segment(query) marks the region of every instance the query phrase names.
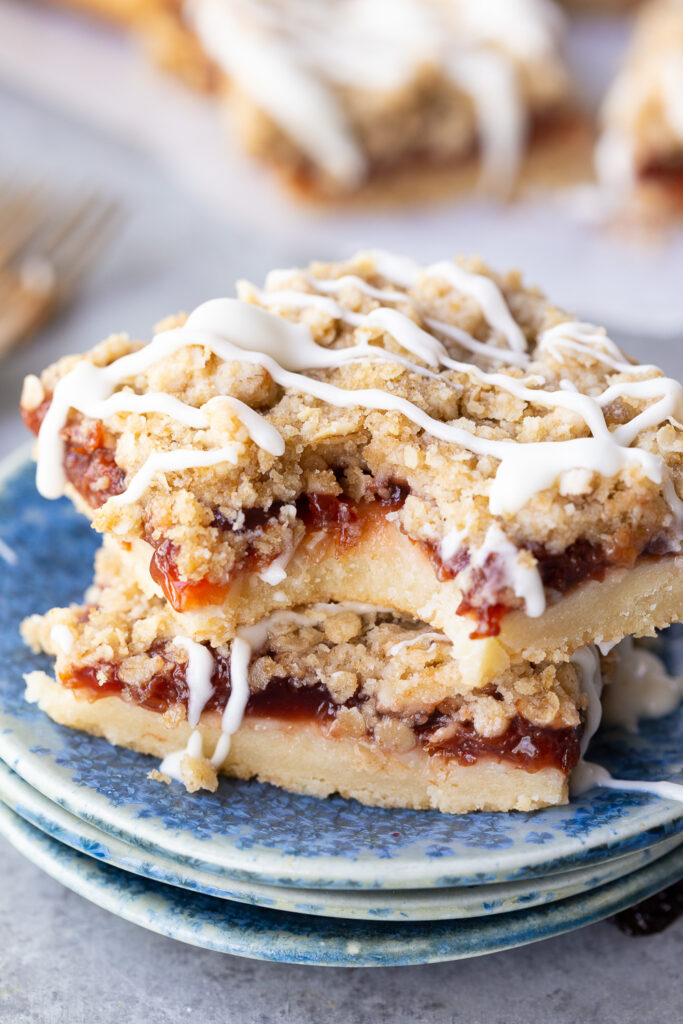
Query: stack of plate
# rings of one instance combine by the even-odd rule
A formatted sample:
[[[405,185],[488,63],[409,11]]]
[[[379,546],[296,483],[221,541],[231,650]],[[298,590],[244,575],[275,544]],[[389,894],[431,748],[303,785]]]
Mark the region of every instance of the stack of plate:
[[[568,805],[532,813],[445,815],[438,813],[369,808],[337,798],[322,800],[289,794],[263,784],[223,779],[216,794],[188,794],[178,785],[165,786],[146,777],[154,760],[110,746],[106,741],[57,726],[23,699],[22,673],[47,662],[25,650],[16,631],[24,615],[79,598],[90,577],[94,538],[67,502],[45,504],[35,493],[31,467],[17,460],[5,470],[0,486],[1,551],[8,562],[0,583],[0,832],[32,861],[81,895],[140,925],[196,945],[257,958],[334,965],[387,965],[455,959],[531,942],[604,918],[652,894],[683,876],[683,805],[647,794],[594,789]],[[590,748],[592,757],[623,778],[683,780],[683,711],[645,725],[638,735],[609,732]],[[662,639],[663,656],[676,659],[681,641],[677,633]]]

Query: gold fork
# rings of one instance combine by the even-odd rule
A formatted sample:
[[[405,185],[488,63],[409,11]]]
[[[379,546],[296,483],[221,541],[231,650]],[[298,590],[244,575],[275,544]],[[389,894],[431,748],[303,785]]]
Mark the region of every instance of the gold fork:
[[[19,186],[7,180],[0,183],[0,357],[29,337],[73,297],[113,236],[120,221],[120,207],[116,202],[93,191],[73,200],[56,202],[42,185]]]

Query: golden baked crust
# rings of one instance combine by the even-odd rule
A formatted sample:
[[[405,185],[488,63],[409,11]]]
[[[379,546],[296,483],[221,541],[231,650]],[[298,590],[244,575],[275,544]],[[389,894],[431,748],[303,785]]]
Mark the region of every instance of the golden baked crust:
[[[294,792],[324,797],[336,792],[371,806],[435,809],[454,814],[478,810],[498,811],[525,810],[568,802],[568,776],[552,767],[533,772],[490,760],[464,766],[450,759],[432,757],[418,750],[402,754],[343,738],[322,737],[319,728],[265,721],[245,722],[233,738],[230,752],[220,769],[221,774],[241,778],[257,778]],[[173,731],[166,730],[160,715],[112,696],[92,703],[80,699],[40,671],[27,678],[27,697],[58,723],[105,737],[109,742],[161,758],[173,752],[189,738],[190,728],[184,721]],[[185,780],[191,789],[199,782],[213,788],[216,782],[206,775],[206,760],[185,761]],[[211,752],[220,736],[220,722],[215,719],[200,723],[205,753]],[[153,778],[161,775],[153,769]]]
[[[497,275],[476,260],[465,271],[448,262],[416,271],[411,283],[396,282],[395,262],[370,252],[346,262],[273,273],[262,290],[242,282],[238,290],[244,306],[228,303],[230,311],[267,309],[264,324],[303,331],[301,344],[314,343],[314,356],[369,344],[355,360],[293,376],[294,386],[278,385],[268,369],[237,351],[233,362],[205,346],[191,324],[171,353],[114,387],[121,401],[171,399],[205,418],[206,427],[187,426],[174,415],[136,408],[93,421],[72,409],[66,431],[80,477],[81,455],[93,443],[111,459],[108,470],[82,491],[93,506],[114,491],[92,514],[96,528],[133,547],[146,544],[156,551],[156,577],[180,611],[216,605],[227,618],[227,639],[234,624],[234,607],[256,575],[275,600],[349,599],[354,595],[296,592],[277,599],[274,584],[307,563],[309,576],[326,557],[352,558],[354,546],[364,543],[367,555],[397,530],[413,544],[417,581],[400,579],[408,604],[389,602],[456,635],[444,617],[458,614],[481,635],[494,635],[501,622],[487,623],[493,607],[530,610],[523,582],[540,576],[548,605],[573,587],[616,570],[631,570],[640,558],[666,560],[679,550],[682,430],[680,385],[663,377],[657,368],[632,365],[598,329],[575,323],[514,274]],[[593,470],[570,461],[514,507],[492,507],[502,465],[500,457],[468,448],[470,435],[485,445],[511,442],[519,457],[535,452],[552,467],[574,441],[587,438],[598,459]],[[119,334],[82,357],[68,357],[26,384],[22,403],[25,417],[36,426],[61,378],[85,362],[105,367],[142,346]],[[208,453],[228,447],[236,462],[153,474],[134,501],[124,496],[151,456],[179,450]],[[355,406],[352,395],[361,388],[406,401],[437,425],[426,429],[403,411]],[[279,456],[252,439],[232,399],[259,413],[258,429],[277,430],[285,451]],[[418,602],[419,577],[426,558],[432,561],[434,584],[453,581],[445,606],[430,614],[424,588]],[[647,632],[681,615],[675,587],[664,609],[650,603],[651,617],[632,624],[632,631]],[[418,344],[438,345],[456,365],[430,366],[426,353],[405,353],[419,325]],[[305,392],[311,382],[347,389],[350,403],[344,407]],[[512,476],[513,489],[536,471],[535,456]],[[439,440],[433,432],[461,428],[464,441]],[[611,454],[603,466],[603,450],[591,431],[602,429]],[[626,437],[614,466],[613,437]],[[262,577],[280,559],[279,577]],[[538,637],[524,642],[538,656]]]

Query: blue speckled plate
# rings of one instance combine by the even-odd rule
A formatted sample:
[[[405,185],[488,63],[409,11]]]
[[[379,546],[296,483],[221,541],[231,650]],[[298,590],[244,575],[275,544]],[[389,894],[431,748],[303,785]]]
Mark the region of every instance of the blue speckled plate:
[[[290,912],[357,920],[426,921],[461,919],[503,913],[543,905],[581,893],[622,877],[664,856],[683,842],[683,835],[674,835],[649,848],[595,865],[576,868],[557,875],[508,883],[446,889],[402,890],[322,890],[269,886],[253,882],[238,882],[202,872],[158,854],[153,855],[98,830],[65,811],[32,788],[0,761],[0,800],[21,817],[47,834],[78,851],[118,868],[157,881],[224,899]]]
[[[78,599],[89,582],[96,537],[66,500],[47,503],[34,492],[33,467],[19,454],[0,471],[0,550],[10,559],[0,577],[0,757],[32,786],[70,812],[103,830],[146,849],[188,862],[194,868],[267,884],[325,888],[427,888],[509,881],[595,862],[634,851],[683,829],[683,805],[646,794],[594,789],[570,805],[530,813],[447,815],[441,813],[369,808],[338,798],[319,799],[289,794],[265,784],[223,779],[216,794],[187,794],[178,786],[166,787],[145,778],[153,759],[112,747],[104,740],[57,726],[23,698],[22,673],[33,668],[49,668],[49,660],[27,651],[17,633],[19,621],[27,614]],[[612,731],[592,746],[591,756],[621,777],[683,780],[683,712],[647,724],[637,737]],[[681,642],[678,635],[668,641],[666,656],[674,657]]]
[[[592,892],[531,910],[454,922],[368,922],[336,920],[246,906],[174,888],[120,871],[75,851],[42,833],[0,804],[0,833],[33,863],[76,893],[121,917],[153,931],[193,945],[255,959],[329,966],[392,966],[453,960],[503,950],[557,935],[608,917],[673,883],[683,875],[683,846],[654,863]]]

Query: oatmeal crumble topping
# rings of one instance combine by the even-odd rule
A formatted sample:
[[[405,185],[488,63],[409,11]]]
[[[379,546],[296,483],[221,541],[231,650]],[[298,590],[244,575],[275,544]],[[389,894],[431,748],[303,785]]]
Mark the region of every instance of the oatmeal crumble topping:
[[[119,501],[116,491],[94,511],[94,526],[127,542],[141,537],[163,550],[182,579],[221,583],[249,559],[256,572],[301,543],[310,494],[353,504],[351,519],[390,488],[402,488],[401,501],[389,515],[411,539],[424,543],[444,564],[444,542],[461,533],[461,549],[477,552],[495,527],[523,553],[520,568],[580,548],[594,562],[630,566],[639,555],[678,550],[682,444],[680,387],[655,368],[633,365],[598,329],[576,323],[513,273],[498,276],[476,259],[464,265],[476,281],[491,282],[509,319],[472,293],[452,285],[443,273],[418,272],[409,285],[382,275],[386,260],[367,252],[350,261],[270,274],[264,290],[241,281],[239,299],[309,333],[318,350],[336,352],[364,343],[365,355],[347,363],[306,371],[306,379],[353,391],[374,389],[394,399],[404,399],[433,420],[487,443],[514,442],[517,450],[534,445],[591,439],[592,426],[569,392],[595,399],[607,395],[597,412],[613,438],[635,426],[622,451],[635,454],[611,472],[571,466],[514,512],[492,514],[491,503],[501,459],[436,437],[399,411],[339,406],[279,384],[261,364],[222,358],[188,336],[188,343],[114,386],[114,398],[143,400],[139,410],[119,411],[97,420],[96,444],[111,447],[120,479],[99,465],[85,495],[91,506],[117,488],[123,492],[158,452],[228,450],[231,458],[207,467],[153,473],[135,501]],[[23,409],[28,423],[37,429],[50,399],[35,407],[41,393],[51,396],[60,381],[84,359],[96,366],[112,366],[123,354],[141,351],[142,343],[115,335],[84,357],[67,357],[27,384]],[[402,328],[420,327],[457,365],[435,366],[426,349],[408,354],[385,318],[388,306]],[[255,439],[233,399],[257,413],[262,424],[282,438],[283,454],[275,455]],[[65,429],[68,451],[94,444],[90,418],[72,408]],[[143,410],[145,397],[160,395],[205,418],[205,428],[189,426],[172,413]],[[499,598],[510,608],[523,603],[516,591],[501,577]],[[465,562],[464,591],[476,567]],[[184,322],[182,317],[164,323],[167,330]]]

